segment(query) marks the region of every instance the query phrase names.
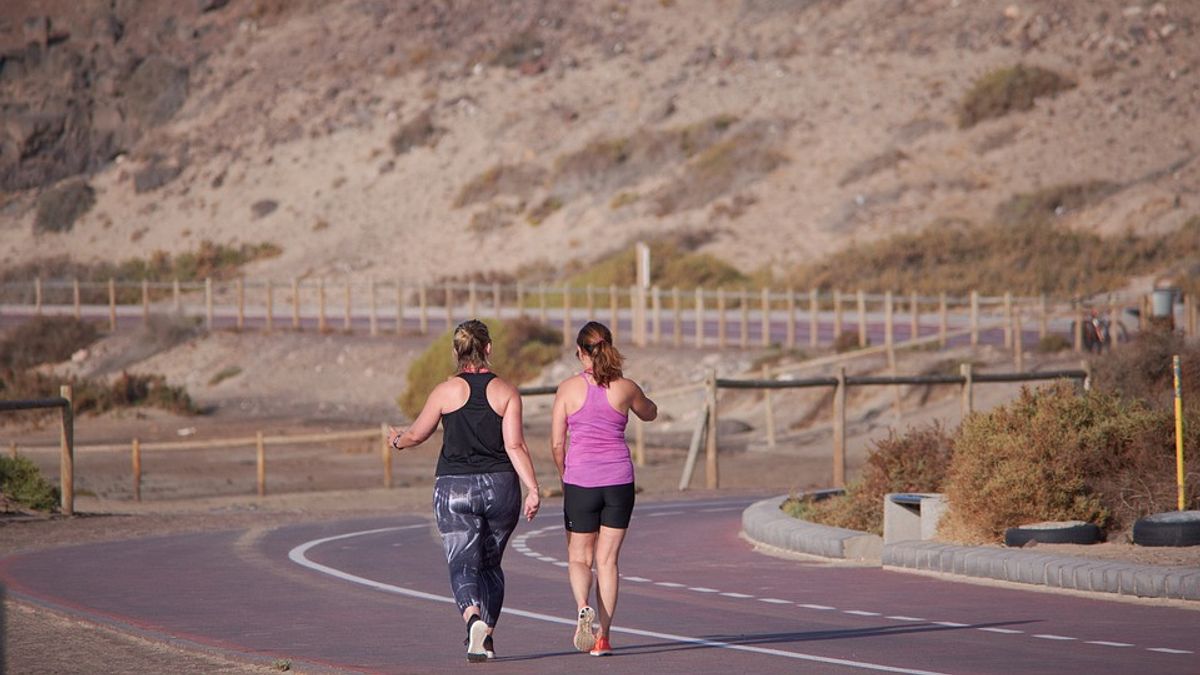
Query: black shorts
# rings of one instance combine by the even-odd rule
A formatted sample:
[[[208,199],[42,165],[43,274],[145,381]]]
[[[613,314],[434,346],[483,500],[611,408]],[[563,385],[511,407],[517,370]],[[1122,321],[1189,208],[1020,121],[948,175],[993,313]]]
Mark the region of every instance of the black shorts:
[[[597,487],[584,487],[563,483],[565,527],[569,532],[588,533],[598,532],[601,526],[618,529],[628,529],[635,500],[635,489],[633,482],[625,484]]]

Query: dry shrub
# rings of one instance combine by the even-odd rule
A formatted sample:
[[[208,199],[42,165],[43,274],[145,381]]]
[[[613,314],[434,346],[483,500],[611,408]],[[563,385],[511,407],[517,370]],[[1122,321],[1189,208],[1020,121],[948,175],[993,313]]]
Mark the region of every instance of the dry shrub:
[[[99,334],[95,324],[85,322],[69,317],[37,317],[16,327],[0,340],[0,369],[11,369],[20,370],[46,363],[57,363],[70,358],[73,353],[95,341]]]
[[[1173,405],[1173,380],[1172,357],[1178,354],[1181,358],[1183,400],[1188,407],[1200,409],[1200,344],[1187,342],[1180,334],[1169,331],[1142,331],[1135,340],[1093,361],[1093,386],[1098,389],[1111,392],[1123,398],[1143,402],[1156,409],[1169,410]]]
[[[1112,394],[1094,390],[1078,395],[1070,383],[1062,382],[1035,390],[1025,388],[1017,401],[971,417],[962,426],[945,488],[950,505],[945,527],[971,543],[1000,541],[1006,528],[1039,521],[1083,520],[1117,530],[1127,525],[1130,512],[1113,501],[1113,486],[1129,486],[1131,477],[1157,467],[1139,464],[1144,458],[1146,444],[1153,444],[1154,435],[1160,433],[1161,417],[1138,404],[1125,403]]]
[[[860,339],[860,333],[856,330],[852,331],[843,331],[836,336],[832,344],[835,353],[843,353],[861,348]],[[869,338],[867,343],[869,345]]]
[[[42,193],[38,198],[33,228],[35,233],[51,232],[55,233],[68,232],[72,229],[76,221],[92,208],[95,202],[95,192],[87,182],[81,179],[73,179],[64,182]]]
[[[398,155],[406,153],[414,148],[431,146],[435,145],[445,131],[434,123],[432,116],[432,106],[419,114],[413,119],[401,126],[390,138],[390,144],[394,154]]]
[[[1001,117],[1015,111],[1024,111],[1032,108],[1036,99],[1073,88],[1075,83],[1057,73],[1040,67],[1019,65],[995,70],[981,77],[965,95],[960,103],[958,114],[960,128],[968,128],[986,119]]]
[[[564,206],[563,200],[556,196],[552,195],[547,197],[536,206],[529,211],[526,217],[528,223],[535,226],[540,225],[544,220]]]
[[[1083,183],[1064,184],[1048,187],[1034,192],[1017,194],[997,206],[995,213],[998,223],[1008,226],[1030,223],[1042,223],[1064,213],[1081,209],[1101,201],[1119,190],[1121,186],[1108,181],[1090,181]]]
[[[787,157],[775,149],[776,141],[765,124],[757,124],[741,130],[732,137],[710,146],[690,161],[683,174],[658,190],[654,196],[655,214],[661,217],[676,212],[701,207],[724,195],[738,190],[766,175],[788,161]]]
[[[843,175],[838,184],[841,187],[863,180],[894,167],[909,157],[901,150],[894,148],[890,148],[882,153],[861,162],[852,167]]]
[[[823,524],[870,532],[882,535],[884,494],[896,492],[939,492],[945,479],[953,451],[952,437],[938,422],[931,425],[909,428],[904,435],[899,435],[893,430],[886,439],[875,442],[875,447],[870,453],[860,479],[850,484],[844,496],[812,503],[805,511],[806,519]]]
[[[62,378],[53,377],[34,371],[9,372],[0,377],[0,397],[8,399],[36,399],[58,397],[60,384],[69,384],[72,388],[74,409],[77,414],[82,413],[100,414],[115,409],[142,406],[154,407],[185,415],[199,414],[203,412],[194,402],[184,387],[178,387],[167,384],[164,376],[152,374],[146,375],[123,373],[112,381],[93,379],[67,378],[65,383]]]
[[[661,288],[677,287],[683,289],[745,286],[750,282],[749,278],[735,267],[710,254],[695,251],[712,239],[712,232],[685,233],[668,235],[649,241],[652,282]],[[612,285],[625,289],[636,282],[635,252],[632,245],[623,245],[610,254],[573,273],[568,282],[574,286],[590,285],[604,287]]]
[[[524,202],[539,187],[544,183],[546,174],[543,168],[532,165],[510,165],[500,164],[492,167],[473,178],[461,188],[454,202],[456,208],[487,201],[502,194],[512,195]]]
[[[562,332],[527,318],[508,320],[485,319],[492,338],[491,370],[516,386],[538,374],[544,366],[556,360],[562,353]],[[453,328],[437,337],[413,363],[408,372],[406,389],[397,399],[398,406],[409,419],[415,419],[432,388],[455,374],[452,346]]]

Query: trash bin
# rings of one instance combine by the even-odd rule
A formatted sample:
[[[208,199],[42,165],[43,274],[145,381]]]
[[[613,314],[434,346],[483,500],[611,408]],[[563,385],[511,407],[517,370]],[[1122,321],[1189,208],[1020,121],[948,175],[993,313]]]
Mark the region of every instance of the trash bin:
[[[1152,291],[1152,309],[1151,313],[1153,317],[1172,317],[1174,313],[1174,305],[1180,289],[1172,287],[1165,288],[1157,288]]]

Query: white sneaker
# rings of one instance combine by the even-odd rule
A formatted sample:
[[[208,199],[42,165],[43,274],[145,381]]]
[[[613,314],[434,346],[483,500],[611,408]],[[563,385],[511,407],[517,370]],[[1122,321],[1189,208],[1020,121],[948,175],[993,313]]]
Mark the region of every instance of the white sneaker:
[[[577,626],[574,636],[574,647],[581,652],[589,652],[595,645],[595,637],[592,624],[595,617],[595,611],[589,606],[584,606],[579,612]]]
[[[485,639],[488,635],[487,631],[488,627],[483,620],[475,620],[470,623],[468,630],[467,661],[472,662],[482,662],[488,659],[484,644]]]

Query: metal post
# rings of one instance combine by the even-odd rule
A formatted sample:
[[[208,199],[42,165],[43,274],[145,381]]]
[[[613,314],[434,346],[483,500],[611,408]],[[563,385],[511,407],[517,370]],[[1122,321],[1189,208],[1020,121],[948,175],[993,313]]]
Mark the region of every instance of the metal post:
[[[846,415],[846,381],[845,366],[839,366],[836,375],[837,380],[834,398],[833,443],[833,487],[845,487]]]
[[[73,395],[71,385],[61,385],[60,390],[60,396],[67,401],[62,410],[60,434],[60,467],[61,509],[64,515],[73,516],[74,496],[74,481],[73,477],[74,463]]]
[[[706,488],[711,489],[719,489],[718,444],[718,426],[716,369],[710,369],[705,381],[706,391],[706,398],[709,415],[708,430],[706,445]]]
[[[1181,359],[1179,355],[1174,355],[1172,361],[1174,381],[1174,403],[1176,442],[1177,476],[1177,506],[1180,511],[1185,510],[1185,475],[1184,452],[1184,435],[1183,416]]]

